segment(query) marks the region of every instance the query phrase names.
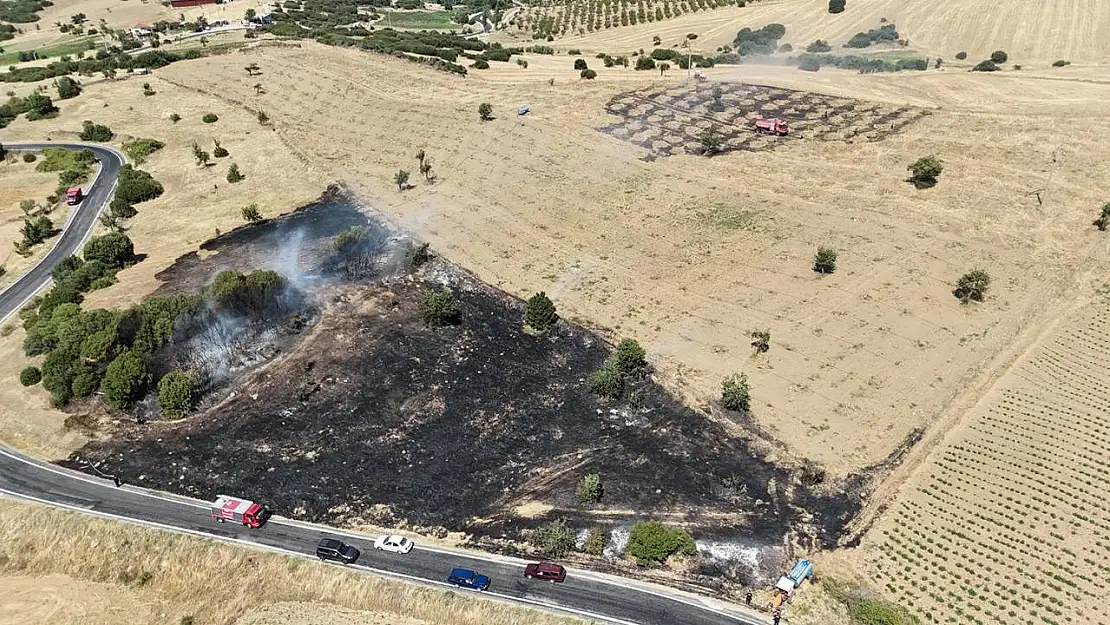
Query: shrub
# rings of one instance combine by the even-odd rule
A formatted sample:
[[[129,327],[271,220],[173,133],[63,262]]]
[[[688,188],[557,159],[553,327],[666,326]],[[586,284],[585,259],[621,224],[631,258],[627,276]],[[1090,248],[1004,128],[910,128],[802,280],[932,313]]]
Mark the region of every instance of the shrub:
[[[79,84],[74,80],[68,76],[63,76],[58,79],[56,86],[59,95],[59,99],[63,100],[72,98],[78,96],[82,90]]]
[[[170,114],[169,118],[171,122],[176,123],[181,120],[181,116],[177,113],[175,112]]]
[[[750,337],[752,338],[751,346],[755,349],[757,353],[765,353],[769,351],[770,331],[768,330],[755,330],[750,333]]]
[[[410,173],[406,170],[398,170],[393,177],[393,181],[398,187],[399,191],[403,191],[408,186],[408,182],[410,178]]]
[[[228,150],[222,147],[222,146],[218,140],[214,140],[214,149],[212,153],[214,157],[219,158],[227,157],[229,154]]]
[[[117,197],[112,200],[109,206],[109,215],[117,219],[125,219],[133,217],[137,214],[137,210],[123,198]]]
[[[725,378],[722,384],[722,404],[726,409],[743,412],[747,412],[750,408],[750,387],[745,373],[731,375]]]
[[[539,333],[545,333],[557,323],[558,317],[555,306],[542,290],[530,298],[526,303],[524,317],[525,326]]]
[[[493,119],[493,110],[492,106],[488,103],[481,103],[478,108],[479,117],[481,121],[489,121]]]
[[[19,378],[21,384],[25,387],[31,386],[37,384],[41,381],[42,377],[40,369],[34,366],[27,366],[21,370]]]
[[[591,80],[596,78],[597,74],[595,70],[589,69],[585,69],[580,72],[580,78]]]
[[[652,58],[645,56],[639,56],[636,60],[635,66],[635,70],[654,70],[656,66],[654,61]]]
[[[1101,231],[1106,231],[1110,225],[1110,202],[1107,202],[1102,206],[1100,216],[1095,220],[1094,225]]]
[[[17,246],[17,252],[20,248],[28,249],[42,242],[48,237],[53,235],[54,231],[53,222],[45,215],[36,216],[38,217],[25,219],[21,232],[23,239]]]
[[[451,290],[444,288],[427,294],[422,303],[422,316],[424,321],[428,326],[435,327],[456,324],[460,321],[461,312],[455,302]]]
[[[911,173],[909,180],[917,189],[924,189],[934,187],[937,183],[937,177],[943,172],[943,163],[935,155],[931,155],[920,158],[907,168]]]
[[[123,233],[112,232],[99,236],[93,236],[83,248],[83,256],[86,262],[98,261],[107,267],[116,268],[121,268],[133,262],[134,258],[134,250],[132,241]]]
[[[633,339],[624,339],[619,343],[615,352],[612,357],[619,371],[625,375],[630,375],[647,368],[646,353],[644,349]]]
[[[256,203],[252,203],[251,205],[245,206],[241,209],[241,214],[245,221],[252,223],[261,221],[263,219]]]
[[[588,376],[587,383],[591,391],[600,397],[614,399],[620,396],[623,390],[624,380],[624,376],[614,361],[611,359],[606,361],[598,371]]]
[[[781,45],[778,50],[781,53],[792,52],[793,48],[791,44],[787,43]]]
[[[602,528],[594,527],[589,530],[583,549],[584,552],[593,556],[603,556],[606,544],[606,533]]]
[[[663,48],[655,48],[650,54],[650,58],[660,61],[667,61],[674,60],[679,56],[679,52],[675,50]]]
[[[78,397],[87,397],[93,394],[100,386],[101,379],[97,372],[90,370],[84,370],[77,374],[71,383],[71,391],[73,396]]]
[[[723,140],[717,131],[716,125],[712,125],[704,129],[697,137],[698,141],[702,148],[703,155],[710,156],[718,152],[723,144]]]
[[[991,53],[990,57],[989,57],[991,61],[997,64],[1002,64],[1008,61],[1008,54],[1004,51],[999,50]]]
[[[815,272],[823,274],[830,274],[835,271],[838,254],[836,250],[828,247],[820,246],[815,255],[812,268]]]
[[[984,270],[978,269],[969,272],[960,277],[952,294],[964,303],[972,301],[981,301],[989,287],[991,278]]]
[[[114,134],[107,126],[93,123],[92,121],[87,120],[83,122],[83,128],[79,135],[80,139],[84,141],[103,142],[108,142],[113,138]]]
[[[778,40],[782,38],[786,31],[785,27],[781,24],[773,23],[754,31],[746,27],[738,31],[733,43],[740,55],[771,54],[777,50]]]
[[[812,53],[823,53],[831,51],[831,46],[824,40],[817,39],[806,47],[806,51]]]
[[[530,540],[533,546],[547,556],[553,558],[560,558],[568,554],[574,549],[576,542],[576,533],[573,528],[569,527],[565,520],[559,519],[545,524],[534,530],[531,535]]]
[[[120,169],[115,195],[115,198],[120,199],[130,204],[136,204],[153,199],[161,195],[164,190],[161,184],[154,180],[148,172],[136,169],[130,164],[125,164]]]
[[[963,51],[959,51],[954,57],[958,60],[965,60],[968,56],[967,52]]]
[[[22,160],[26,163],[30,163],[35,162],[37,158],[34,153],[27,152],[22,155]],[[3,153],[0,151],[0,158],[3,158]]]
[[[34,93],[23,99],[23,107],[26,111],[26,120],[33,121],[54,117],[58,113],[58,109],[53,103],[51,98],[40,93]]]
[[[816,72],[820,70],[821,66],[820,62],[815,57],[806,57],[801,59],[798,66],[799,69],[805,71]]]
[[[636,558],[638,565],[645,566],[663,563],[672,555],[679,554],[691,556],[696,554],[697,550],[696,545],[692,538],[682,529],[668,527],[657,521],[642,521],[635,524],[630,531],[627,548],[629,554]]]
[[[996,63],[988,59],[980,62],[973,67],[971,71],[982,72],[991,72],[998,71],[1000,69]]]
[[[591,504],[599,502],[603,495],[603,486],[600,473],[592,473],[585,475],[579,484],[577,491],[577,497],[580,504]]]
[[[102,385],[106,400],[113,408],[124,409],[128,407],[136,400],[141,397],[145,389],[146,371],[142,358],[135,351],[129,350],[123,352],[112,361],[106,369]]]
[[[828,12],[832,14],[838,14],[844,11],[846,7],[846,0],[829,0],[828,8]]]
[[[483,59],[477,59],[470,67],[481,70],[488,69],[490,67],[487,61]]]
[[[257,318],[269,316],[272,312],[284,310],[279,297],[285,290],[285,282],[279,273],[269,270],[257,270],[246,273],[227,270],[219,273],[211,285],[206,288],[205,295],[215,310],[232,312]]]
[[[584,70],[588,69],[587,63],[585,59],[579,58],[575,59],[573,64],[575,70]]]
[[[218,116],[213,113],[207,113],[203,115],[202,120],[205,123],[213,123],[218,121]]]
[[[152,139],[135,139],[135,140],[124,142],[121,147],[125,153],[135,164],[142,164],[148,156],[164,147],[164,143],[160,141]]]
[[[232,163],[229,168],[227,173],[226,178],[229,183],[236,183],[246,178],[240,171],[236,163]]]
[[[1052,63],[1052,67],[1063,67],[1071,64],[1070,61],[1060,59]]]
[[[172,418],[179,418],[193,409],[196,391],[197,376],[191,371],[174,370],[162,377],[158,384],[158,403],[164,414]]]

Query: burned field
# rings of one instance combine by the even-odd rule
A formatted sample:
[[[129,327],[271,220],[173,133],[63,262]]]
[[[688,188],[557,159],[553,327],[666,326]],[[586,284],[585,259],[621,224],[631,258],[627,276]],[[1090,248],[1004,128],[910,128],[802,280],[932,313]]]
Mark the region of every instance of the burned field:
[[[744,150],[751,151],[770,150],[789,141],[808,138],[826,141],[878,141],[899,131],[907,125],[928,114],[925,110],[903,107],[895,108],[858,100],[821,94],[740,83],[720,83],[711,86],[703,82],[688,86],[634,91],[615,96],[606,106],[606,110],[622,119],[599,129],[604,133],[647,149],[657,156],[669,156],[681,151],[700,154],[703,149],[698,136],[712,127],[722,141],[720,151]],[[761,135],[755,131],[755,120],[773,117],[784,119],[790,124],[790,134],[786,136]]]
[[[269,502],[281,515],[338,525],[369,521],[431,525],[482,533],[505,533],[542,520],[518,518],[512,511],[523,503],[538,502],[554,508],[548,515],[601,524],[662,515],[685,521],[706,535],[740,533],[776,544],[791,529],[827,545],[834,542],[859,508],[866,480],[858,475],[847,483],[826,483],[820,470],[782,467],[765,460],[747,437],[682,404],[648,377],[632,382],[619,402],[604,403],[590,393],[585,380],[608,356],[611,349],[592,332],[564,320],[545,337],[522,331],[523,303],[480,282],[446,262],[435,260],[413,273],[363,280],[317,280],[309,292],[321,311],[318,322],[293,349],[266,366],[240,375],[205,412],[176,422],[123,423],[109,439],[88,444],[78,455],[100,461],[132,482],[203,498],[229,492]],[[346,209],[324,203],[280,220],[232,232],[238,252],[225,255],[218,240],[209,246],[220,253],[208,258],[189,256],[165,274],[185,284],[200,284],[214,271],[285,250],[295,234],[302,252],[287,254],[301,275],[328,276],[327,250],[337,229],[322,224],[329,214],[355,219]],[[459,325],[433,328],[424,325],[421,307],[426,295],[448,283],[462,314]],[[583,476],[594,471],[602,474],[606,493],[598,506],[578,507],[574,490]],[[317,226],[289,228],[303,221]]]

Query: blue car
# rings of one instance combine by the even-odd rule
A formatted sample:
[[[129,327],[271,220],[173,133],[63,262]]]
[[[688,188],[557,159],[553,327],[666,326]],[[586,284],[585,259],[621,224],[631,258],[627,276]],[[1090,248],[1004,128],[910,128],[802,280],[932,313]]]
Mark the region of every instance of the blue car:
[[[448,583],[464,588],[482,591],[488,589],[491,580],[488,576],[477,573],[473,571],[461,568],[453,568],[447,580]]]

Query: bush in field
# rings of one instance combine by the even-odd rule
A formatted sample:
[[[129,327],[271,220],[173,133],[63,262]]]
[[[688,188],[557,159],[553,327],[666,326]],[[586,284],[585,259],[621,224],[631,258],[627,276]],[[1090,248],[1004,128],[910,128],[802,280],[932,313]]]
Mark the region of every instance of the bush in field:
[[[158,404],[166,416],[173,418],[178,418],[193,410],[195,400],[197,379],[195,374],[191,371],[174,370],[162,377],[158,384]]]
[[[585,69],[580,72],[580,78],[591,80],[595,79],[597,75],[597,71],[590,69]]]
[[[606,533],[602,528],[594,527],[589,530],[583,549],[584,552],[593,556],[603,556],[606,544]]]
[[[731,375],[725,378],[722,384],[722,405],[727,409],[742,412],[747,412],[750,408],[750,387],[745,373]]]
[[[912,174],[908,180],[918,189],[923,189],[930,188],[936,185],[938,176],[943,172],[943,162],[934,155],[930,155],[920,158],[907,168]]]
[[[164,190],[161,184],[154,180],[148,172],[136,169],[130,164],[125,164],[120,168],[116,190],[115,197],[132,205],[153,199],[161,195]]]
[[[454,300],[452,292],[448,288],[444,288],[427,294],[422,303],[422,316],[426,325],[434,327],[456,324],[460,321],[461,312]]]
[[[605,398],[614,399],[620,396],[624,387],[624,376],[613,360],[607,360],[599,370],[588,376],[587,383],[591,391],[598,396]]]
[[[59,111],[50,98],[40,93],[34,93],[23,99],[23,107],[26,111],[26,120],[33,121],[54,117]]]
[[[1094,225],[1101,231],[1106,231],[1110,225],[1110,202],[1107,202],[1102,206],[1100,216],[1095,220]]]
[[[966,60],[967,56],[968,56],[967,52],[963,51],[959,51],[954,57],[958,60]]]
[[[836,264],[838,255],[835,249],[822,246],[817,249],[812,266],[813,271],[823,274],[830,274],[834,272],[836,268]]]
[[[74,80],[68,76],[63,76],[58,79],[56,86],[59,95],[59,99],[63,100],[72,98],[78,96],[82,90],[79,84]]]
[[[821,66],[820,61],[813,57],[805,57],[799,62],[798,69],[805,71],[816,72],[820,70]]]
[[[956,288],[953,291],[953,295],[965,303],[972,301],[982,301],[989,287],[991,280],[990,276],[983,270],[977,269],[969,272],[960,277],[956,284]]]
[[[633,339],[624,339],[619,343],[615,352],[612,357],[619,371],[625,375],[631,375],[639,372],[647,368],[648,364],[646,360],[646,351]]]
[[[484,59],[477,59],[470,67],[481,70],[489,69],[489,63]]]
[[[779,40],[784,36],[786,29],[782,24],[772,23],[754,31],[750,28],[745,27],[739,31],[734,39],[733,44],[740,55],[766,55],[773,54],[777,49]]]
[[[636,558],[638,565],[645,566],[664,563],[671,555],[680,554],[690,556],[696,555],[697,549],[695,542],[684,530],[677,528],[671,528],[656,521],[642,521],[635,524],[630,531],[627,548],[629,554]]]
[[[236,183],[241,181],[245,179],[245,177],[241,172],[236,163],[232,163],[229,168],[226,176],[226,180],[230,183]]]
[[[558,320],[556,308],[552,301],[541,291],[530,298],[527,302],[525,307],[524,322],[525,326],[539,333],[545,333],[555,325]]]
[[[585,475],[579,484],[577,491],[577,497],[580,504],[591,504],[599,502],[603,495],[603,486],[600,473],[592,473]]]
[[[261,221],[263,219],[256,203],[252,203],[251,205],[245,206],[241,209],[241,214],[245,221],[252,223]]]
[[[1052,67],[1063,67],[1071,64],[1071,62],[1066,60],[1061,60],[1056,61],[1052,63]]]
[[[585,59],[581,58],[574,59],[573,67],[576,70],[584,70],[588,69],[587,63]]]
[[[125,234],[113,232],[98,236],[92,237],[84,247],[83,256],[86,262],[97,261],[110,268],[122,268],[134,262],[134,249],[132,241]]]
[[[135,139],[135,140],[124,142],[122,148],[126,155],[136,164],[140,164],[144,162],[148,156],[164,147],[164,143],[160,141],[152,139]]]
[[[999,66],[993,61],[988,59],[980,62],[973,67],[971,71],[982,72],[991,72],[998,71],[1000,70]]]
[[[219,120],[217,115],[213,113],[207,113],[202,116],[202,121],[205,123],[213,123]]]
[[[228,150],[224,148],[218,140],[214,140],[214,148],[212,154],[214,157],[219,158],[227,157],[229,154]]]
[[[26,387],[34,385],[40,382],[43,377],[39,368],[34,366],[27,366],[21,370],[19,378],[21,385]]]
[[[113,407],[124,410],[145,393],[146,371],[142,357],[131,350],[123,352],[110,363],[105,371],[102,386],[106,401]]]
[[[993,52],[989,57],[991,61],[997,64],[1002,64],[1007,62],[1008,58],[1008,54],[1004,51],[999,50]]]
[[[481,103],[478,108],[479,117],[481,121],[489,121],[493,119],[493,110],[492,106],[488,103]]]
[[[562,518],[545,524],[534,530],[531,535],[530,540],[531,544],[545,555],[551,558],[561,558],[574,550],[576,542],[576,533]]]
[[[84,141],[101,142],[110,142],[114,135],[110,128],[105,125],[95,124],[92,121],[84,120],[82,130],[79,135],[80,139]]]
[[[710,156],[718,152],[723,144],[723,140],[719,134],[715,125],[711,125],[710,127],[703,130],[698,136],[698,141],[702,148],[703,155]]]
[[[635,70],[654,70],[656,66],[654,61],[652,58],[645,56],[639,56],[636,60],[635,66]]]
[[[756,351],[758,353],[765,353],[769,351],[770,331],[768,330],[755,330],[750,333],[750,337],[752,338],[751,345]]]
[[[212,284],[205,289],[205,295],[214,310],[226,311],[258,318],[267,316],[283,308],[280,298],[285,291],[286,283],[279,273],[268,270],[257,270],[245,273],[227,270],[219,273]]]
[[[832,14],[838,14],[844,11],[846,7],[846,0],[829,0],[828,8],[828,12]]]
[[[823,53],[831,51],[831,46],[824,40],[817,39],[806,47],[806,51],[812,53]]]

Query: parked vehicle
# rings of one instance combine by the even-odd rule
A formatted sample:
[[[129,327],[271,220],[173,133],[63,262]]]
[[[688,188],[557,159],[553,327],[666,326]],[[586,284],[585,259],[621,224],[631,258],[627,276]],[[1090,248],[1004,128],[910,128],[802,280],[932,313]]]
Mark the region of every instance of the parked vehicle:
[[[774,134],[780,136],[788,135],[789,129],[786,121],[778,118],[764,118],[756,121],[755,125],[758,132],[765,134]]]
[[[273,513],[263,505],[248,500],[230,497],[225,495],[220,495],[212,504],[211,513],[213,518],[219,522],[232,521],[254,529],[260,528]]]
[[[776,584],[768,608],[773,612],[781,609],[784,603],[792,603],[798,587],[806,580],[813,581],[814,577],[814,569],[812,563],[807,559],[801,559],[794,565],[789,573],[781,577]]]
[[[564,567],[554,563],[544,562],[532,563],[527,565],[524,572],[524,577],[550,581],[554,583],[564,581],[566,577],[566,571]]]
[[[453,568],[447,579],[447,582],[456,586],[481,591],[487,590],[490,585],[491,581],[489,577],[467,569],[459,568]]]
[[[353,563],[360,557],[360,551],[355,547],[337,539],[324,537],[320,540],[317,546],[316,553],[317,557],[323,560],[331,560],[349,564]]]
[[[405,537],[396,535],[382,536],[375,540],[374,545],[375,549],[401,554],[408,554],[414,547],[414,543],[409,539]]]
[[[64,195],[67,205],[76,205],[82,200],[84,196],[82,188],[78,186],[67,188]]]

